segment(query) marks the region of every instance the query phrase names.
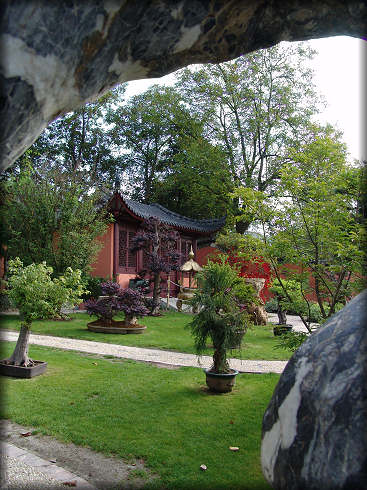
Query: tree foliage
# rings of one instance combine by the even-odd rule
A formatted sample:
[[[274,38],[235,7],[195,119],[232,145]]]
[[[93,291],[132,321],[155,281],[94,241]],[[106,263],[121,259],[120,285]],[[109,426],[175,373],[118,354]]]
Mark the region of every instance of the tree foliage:
[[[219,144],[226,155],[226,168],[234,187],[243,186],[263,192],[270,192],[276,187],[282,166],[289,161],[289,147],[297,148],[302,140],[306,126],[311,116],[316,113],[316,96],[312,82],[311,72],[307,67],[308,60],[312,58],[313,52],[300,44],[289,44],[258,51],[229,62],[216,65],[206,65],[197,70],[186,68],[181,72],[177,86],[186,96],[185,100],[192,110],[205,124],[206,135],[212,143]],[[239,231],[244,232],[249,224],[242,220],[237,225]],[[238,201],[235,201],[235,215],[239,212]]]
[[[108,120],[112,127],[110,134],[116,148],[123,148],[123,160],[131,196],[139,201],[147,203],[151,202],[152,196],[157,180],[166,175],[167,169],[170,165],[178,140],[183,133],[190,132],[195,124],[189,113],[182,103],[180,95],[171,87],[160,87],[155,85],[143,93],[132,97],[123,107],[110,108]]]
[[[9,261],[9,267],[8,294],[12,302],[19,310],[22,321],[21,331],[14,351],[11,357],[3,362],[15,365],[32,366],[33,362],[28,356],[29,333],[33,320],[59,317],[62,305],[73,306],[81,301],[81,297],[84,292],[81,279],[81,271],[67,268],[64,274],[56,278],[52,278],[53,269],[44,262],[39,264],[31,264],[25,267],[18,257]]]
[[[225,155],[220,146],[213,146],[199,131],[197,135],[183,136],[178,142],[177,152],[173,157],[172,161],[166,175],[157,181],[153,194],[153,200],[173,211],[183,215],[197,219],[219,218],[226,214],[231,203],[228,194],[232,189],[232,183],[225,165]]]
[[[324,320],[334,313],[338,303],[346,301],[360,286],[358,279],[361,275],[361,268],[363,257],[361,246],[361,226],[358,209],[358,178],[361,169],[347,165],[345,146],[330,126],[323,128],[313,126],[312,136],[302,148],[291,153],[292,162],[284,166],[280,173],[281,179],[278,190],[273,201],[262,192],[241,188],[236,193],[243,201],[244,213],[249,215],[245,219],[257,220],[262,228],[263,238],[263,246],[261,252],[269,258],[276,276],[288,301],[293,300],[282,283],[281,273],[281,262],[289,263],[298,265],[297,271],[288,270],[288,278],[297,281],[304,301],[308,301],[307,297],[311,293],[315,294]],[[301,315],[305,325],[309,326],[306,318]],[[309,274],[313,279],[312,283],[308,280]]]
[[[69,266],[75,269],[80,269],[84,273],[88,271],[101,245],[96,239],[104,233],[110,219],[99,203],[100,197],[97,191],[90,195],[84,187],[76,183],[66,174],[62,174],[52,169],[45,175],[39,175],[34,171],[23,172],[18,176],[12,178],[4,184],[5,194],[2,216],[3,224],[3,236],[4,242],[8,247],[8,252],[10,257],[20,256],[25,265],[46,261],[53,269],[56,275],[62,272]]]
[[[14,168],[8,174],[17,174],[28,165],[43,174],[45,168],[53,168],[60,172],[74,175],[74,180],[90,188],[103,185],[108,187],[112,187],[121,170],[122,161],[120,156],[113,151],[113,146],[106,119],[107,109],[112,106],[118,106],[122,103],[122,99],[125,89],[125,84],[105,94],[97,100],[89,103],[76,110],[58,118],[49,125],[35,142],[15,164]]]
[[[179,268],[181,255],[177,251],[177,244],[179,239],[179,235],[177,231],[155,218],[145,219],[140,228],[132,240],[132,245],[131,250],[135,252],[143,250],[147,272],[151,273],[153,277],[153,299],[151,309],[151,315],[158,314],[160,306],[159,304],[160,286],[162,273],[170,274],[170,272]]]

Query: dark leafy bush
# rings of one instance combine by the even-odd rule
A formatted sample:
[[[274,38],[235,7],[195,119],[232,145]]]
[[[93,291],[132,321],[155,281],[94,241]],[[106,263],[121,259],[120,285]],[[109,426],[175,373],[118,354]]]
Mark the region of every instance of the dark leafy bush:
[[[268,300],[265,305],[265,310],[269,313],[276,313],[277,311],[278,306],[276,298],[273,297]]]
[[[108,282],[101,283],[102,296],[113,296],[119,293],[120,291],[120,286],[118,283],[111,281],[106,281]]]
[[[8,296],[5,292],[5,290],[0,290],[0,311],[6,311],[11,309],[14,308]]]
[[[84,302],[85,301],[88,300],[92,298],[96,299],[102,294],[101,285],[105,280],[105,278],[99,277],[95,277],[90,275],[86,275],[83,279],[83,284],[88,293],[84,294],[82,298]]]
[[[140,317],[148,315],[149,311],[146,307],[144,303],[144,298],[140,291],[129,288],[124,289],[120,289],[118,293],[117,298],[119,305],[119,310],[125,312],[125,320],[127,323],[131,323],[135,317]]]
[[[113,318],[120,310],[120,304],[117,298],[113,296],[109,296],[107,297],[102,297],[97,300],[93,299],[88,300],[85,304],[85,307],[89,315],[96,315],[98,319],[107,322],[111,322]]]

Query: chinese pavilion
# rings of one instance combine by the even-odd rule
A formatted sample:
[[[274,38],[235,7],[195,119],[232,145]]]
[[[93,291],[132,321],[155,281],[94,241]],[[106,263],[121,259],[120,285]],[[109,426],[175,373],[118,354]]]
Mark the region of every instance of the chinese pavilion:
[[[143,252],[134,253],[130,252],[130,244],[140,225],[144,219],[153,217],[170,226],[178,232],[180,237],[177,243],[177,251],[181,253],[186,261],[192,246],[195,255],[200,244],[210,242],[214,236],[225,224],[225,217],[217,219],[199,220],[192,219],[171,211],[158,204],[143,204],[129,199],[125,199],[120,192],[116,191],[108,202],[108,209],[114,217],[114,223],[110,224],[108,230],[100,239],[103,245],[95,262],[92,266],[92,275],[107,278],[114,278],[123,287],[128,287],[130,279],[134,279],[139,272],[145,269]],[[179,279],[179,272],[171,272],[170,279],[176,284]],[[179,289],[173,285],[169,295],[176,295]]]

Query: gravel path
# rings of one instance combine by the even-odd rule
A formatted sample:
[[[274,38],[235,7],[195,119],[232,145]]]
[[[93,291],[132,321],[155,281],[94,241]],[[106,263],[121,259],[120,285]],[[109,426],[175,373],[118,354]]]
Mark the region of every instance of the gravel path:
[[[155,349],[150,349],[127,346],[123,346],[112,344],[74,339],[31,334],[29,343],[39,345],[102,355],[110,355],[115,357],[168,365],[175,366],[188,366],[206,368],[210,367],[212,363],[212,356],[201,356],[200,365],[196,355]],[[232,368],[244,373],[282,373],[288,361],[245,360],[233,359],[228,360]],[[0,332],[0,339],[7,341],[16,341],[18,337],[18,332],[14,332],[4,330]]]
[[[2,473],[1,477],[2,481],[1,490],[12,490],[25,489],[29,490],[66,488],[70,486],[85,490],[98,490],[82,478],[30,452],[6,442],[2,442],[1,455],[1,459]]]

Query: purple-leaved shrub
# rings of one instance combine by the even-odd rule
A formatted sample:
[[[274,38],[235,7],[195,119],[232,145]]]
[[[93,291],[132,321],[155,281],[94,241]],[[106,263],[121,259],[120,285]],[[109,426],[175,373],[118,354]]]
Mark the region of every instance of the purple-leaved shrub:
[[[89,315],[95,315],[99,321],[108,324],[113,324],[113,317],[120,312],[124,312],[126,325],[133,325],[137,323],[137,318],[148,315],[149,311],[144,304],[144,297],[141,291],[132,289],[130,288],[122,289],[119,284],[109,281],[101,284],[102,292],[103,296],[97,299],[90,299],[84,304]]]
[[[144,302],[144,298],[142,294],[139,290],[135,290],[130,288],[121,289],[118,294],[118,300],[120,305],[121,311],[123,311],[125,315],[125,323],[129,325],[136,324],[138,316],[139,317],[145,316],[149,314],[149,310],[145,307]]]

